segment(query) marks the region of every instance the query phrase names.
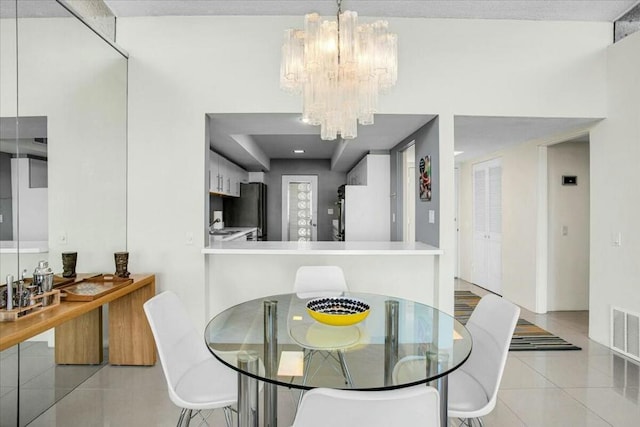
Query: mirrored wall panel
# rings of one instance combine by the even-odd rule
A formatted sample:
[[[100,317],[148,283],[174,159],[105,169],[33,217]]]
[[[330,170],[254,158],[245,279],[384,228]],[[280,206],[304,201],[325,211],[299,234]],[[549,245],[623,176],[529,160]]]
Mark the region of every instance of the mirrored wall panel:
[[[114,252],[126,250],[127,232],[126,216],[127,144],[127,59],[55,0],[33,1],[2,1],[0,33],[0,274],[5,295],[8,274],[18,283],[22,277],[31,278],[39,262],[46,261],[57,276],[62,275],[62,252],[77,252],[76,272],[81,273],[111,273],[115,271]],[[26,425],[93,374],[101,365],[62,365],[55,362],[55,334],[52,330],[0,352],[0,425]]]

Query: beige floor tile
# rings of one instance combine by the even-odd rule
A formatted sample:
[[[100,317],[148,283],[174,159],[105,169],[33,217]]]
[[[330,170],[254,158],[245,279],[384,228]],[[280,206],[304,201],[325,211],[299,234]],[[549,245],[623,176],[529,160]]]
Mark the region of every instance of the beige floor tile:
[[[496,406],[492,412],[481,418],[486,427],[497,427],[501,426],[508,427],[524,427],[525,425],[512,410],[508,407],[499,399]],[[448,427],[458,427],[460,424],[460,420],[453,418],[455,419],[449,419]]]
[[[528,388],[553,388],[557,386],[552,383],[543,376],[521,360],[514,357],[509,357],[508,359],[500,386],[501,389]]]
[[[160,362],[151,367],[117,366],[112,366],[108,365],[99,371],[80,386],[80,388],[95,389],[123,389],[157,388],[167,391],[167,386]]]
[[[639,389],[618,389],[620,390],[605,388],[570,388],[565,391],[613,426],[635,426],[640,425],[640,402]]]
[[[123,389],[119,390],[107,389],[101,390],[77,389],[39,417],[31,426],[37,427],[42,426],[117,426],[123,427],[132,426],[176,426],[180,410],[171,403],[165,390],[139,390]]]
[[[530,357],[520,357],[521,360],[554,384],[559,387],[613,387],[614,383],[612,377],[602,372],[591,367],[586,356],[582,355],[565,354],[561,356],[549,357],[541,355]]]
[[[499,394],[501,400],[529,427],[552,427],[583,426],[587,427],[604,426],[610,426],[607,422],[562,390],[558,389],[515,389],[513,390],[501,390]]]

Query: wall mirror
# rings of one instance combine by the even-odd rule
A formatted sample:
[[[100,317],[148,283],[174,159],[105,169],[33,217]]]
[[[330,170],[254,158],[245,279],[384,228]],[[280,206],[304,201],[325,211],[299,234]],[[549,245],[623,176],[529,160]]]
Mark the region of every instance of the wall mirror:
[[[4,284],[9,273],[18,278],[24,269],[30,278],[39,260],[47,260],[57,275],[62,271],[61,252],[78,252],[77,272],[114,272],[113,252],[126,250],[127,232],[126,216],[127,152],[127,58],[55,0],[31,1],[3,1],[0,11],[0,175],[0,278]],[[0,425],[26,425],[92,375],[100,366],[73,366],[56,364],[54,357],[55,344],[52,333],[48,332],[34,339],[3,350],[0,354],[0,418]]]

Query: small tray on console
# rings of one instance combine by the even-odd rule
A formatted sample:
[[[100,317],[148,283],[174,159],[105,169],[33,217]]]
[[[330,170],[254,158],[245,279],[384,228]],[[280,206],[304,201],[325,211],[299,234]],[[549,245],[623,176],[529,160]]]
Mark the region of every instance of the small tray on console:
[[[113,275],[102,275],[88,278],[66,285],[56,288],[62,292],[61,297],[67,301],[91,301],[130,284],[133,282],[133,279],[127,278],[123,278]]]

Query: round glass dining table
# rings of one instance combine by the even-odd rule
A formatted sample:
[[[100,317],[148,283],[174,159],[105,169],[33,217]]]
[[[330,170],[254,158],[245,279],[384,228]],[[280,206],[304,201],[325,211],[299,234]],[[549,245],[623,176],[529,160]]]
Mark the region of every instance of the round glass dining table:
[[[471,353],[472,341],[469,331],[451,316],[430,306],[409,300],[376,294],[348,293],[345,297],[360,299],[370,306],[369,315],[359,323],[347,326],[330,326],[314,320],[307,311],[306,304],[310,299],[302,299],[293,294],[276,295],[248,301],[232,307],[215,316],[207,325],[204,334],[205,341],[211,353],[224,364],[239,373],[238,402],[239,427],[258,425],[258,380],[264,382],[264,426],[277,427],[277,386],[306,390],[318,387],[360,390],[385,390],[429,383],[439,388],[441,399],[441,424],[446,425],[447,384],[446,376],[464,363]]]

